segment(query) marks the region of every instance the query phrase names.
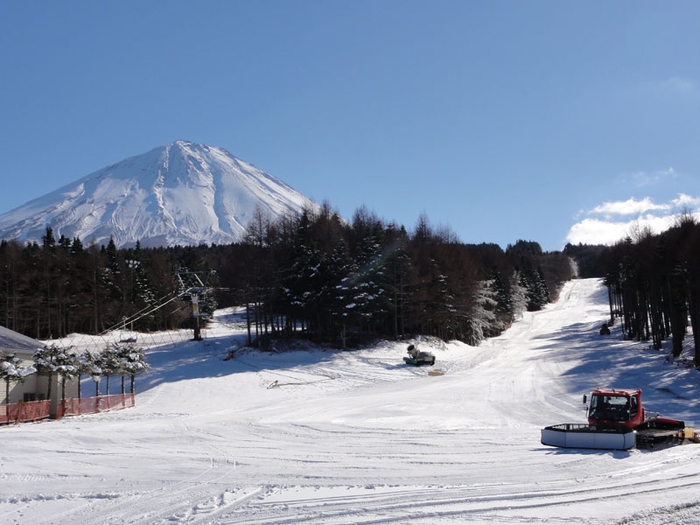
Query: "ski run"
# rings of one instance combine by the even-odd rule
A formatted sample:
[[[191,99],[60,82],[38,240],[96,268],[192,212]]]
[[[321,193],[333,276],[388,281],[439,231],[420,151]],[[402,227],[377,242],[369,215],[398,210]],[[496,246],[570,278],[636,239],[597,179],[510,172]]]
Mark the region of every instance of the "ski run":
[[[347,351],[318,348],[297,342],[295,347],[263,352],[242,349],[247,330],[235,311],[220,310],[200,342],[190,341],[187,333],[150,334],[146,353],[152,371],[138,378],[135,409],[0,428],[0,524],[136,525],[213,524],[422,524],[469,523],[700,524],[700,445],[690,444],[652,450],[606,451],[551,448],[540,444],[540,429],[551,424],[587,421],[581,396],[597,387],[642,388],[647,408],[693,423],[700,422],[700,376],[684,359],[670,361],[667,350],[653,351],[647,342],[624,341],[617,325],[610,336],[600,336],[598,329],[609,316],[607,292],[599,279],[566,282],[558,301],[539,312],[525,314],[507,332],[476,347],[421,338]],[[413,367],[402,362],[409,343],[436,356],[435,366]],[[66,344],[96,346],[101,341],[77,335]]]

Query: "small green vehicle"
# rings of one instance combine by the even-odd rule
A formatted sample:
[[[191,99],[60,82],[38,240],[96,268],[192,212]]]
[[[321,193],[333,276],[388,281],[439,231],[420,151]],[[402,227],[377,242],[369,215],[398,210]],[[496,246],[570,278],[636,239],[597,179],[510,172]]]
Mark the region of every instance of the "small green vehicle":
[[[407,350],[408,356],[403,358],[405,363],[414,366],[429,365],[431,366],[435,364],[435,355],[429,352],[420,351],[414,346],[416,345],[410,344]]]

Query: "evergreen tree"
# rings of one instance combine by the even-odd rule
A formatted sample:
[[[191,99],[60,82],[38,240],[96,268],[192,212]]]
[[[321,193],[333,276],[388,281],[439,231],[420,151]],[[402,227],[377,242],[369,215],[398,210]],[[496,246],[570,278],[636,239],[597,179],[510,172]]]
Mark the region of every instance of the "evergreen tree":
[[[475,346],[492,334],[497,332],[495,324],[496,320],[496,308],[498,304],[497,291],[492,280],[488,280],[479,282],[473,298],[471,312],[469,316],[469,328],[467,340],[468,344]]]
[[[99,356],[99,362],[102,376],[106,377],[106,385],[105,389],[106,395],[110,395],[110,388],[109,384],[111,376],[117,375],[121,375],[123,371],[121,367],[122,363],[120,358],[120,354],[118,345],[113,343],[104,347]]]
[[[501,274],[500,270],[497,266],[493,266],[489,272],[491,277],[489,280],[495,303],[493,310],[494,318],[489,336],[500,334],[510,323],[514,317],[512,309],[511,298]]]
[[[51,399],[51,392],[53,384],[53,378],[59,368],[64,353],[64,349],[54,344],[47,346],[45,346],[34,353],[33,359],[38,373],[47,375],[48,381],[46,399]]]
[[[130,393],[135,394],[135,376],[139,374],[147,372],[150,368],[146,361],[145,355],[142,349],[132,344],[121,344],[116,346],[115,350],[119,361],[119,369],[122,374],[122,394],[124,394],[124,384],[123,377],[127,374],[130,378]]]
[[[510,297],[510,309],[514,320],[522,316],[522,313],[527,310],[528,303],[527,288],[519,271],[515,270],[512,275],[510,281],[510,286],[511,290]]]
[[[357,321],[368,327],[371,319],[382,319],[388,310],[386,291],[383,285],[385,269],[382,246],[374,236],[370,235],[361,241],[357,249],[355,268],[349,279],[352,286],[351,291],[351,301],[354,306],[354,311]]]
[[[82,366],[80,359],[77,353],[68,348],[62,348],[57,354],[55,358],[55,369],[61,378],[61,400],[66,400],[66,382],[72,379],[79,378],[81,372]]]
[[[413,289],[410,279],[411,271],[411,260],[406,248],[408,237],[404,229],[398,230],[390,226],[388,234],[390,253],[385,265],[385,273],[387,285],[387,292],[386,297],[390,307],[391,314],[388,322],[391,328],[388,332],[396,339],[405,333],[409,315]]]
[[[18,330],[20,299],[18,294],[21,284],[23,267],[22,262],[22,249],[17,241],[3,241],[0,242],[0,312],[2,312],[0,316],[0,324],[14,330]]]
[[[346,243],[342,238],[335,247],[328,261],[329,282],[334,283],[329,289],[329,311],[333,327],[339,331],[341,344],[341,348],[347,348],[347,333],[348,327],[356,323],[353,299],[354,289],[351,276],[355,270],[355,266],[349,255]]]
[[[6,384],[5,401],[6,405],[10,403],[10,386],[11,382],[22,382],[30,375],[37,371],[35,367],[31,366],[23,366],[20,359],[16,357],[16,353],[8,353],[0,358],[0,379],[4,379]]]
[[[104,372],[103,371],[103,367],[102,352],[93,352],[89,351],[84,354],[83,370],[82,370],[85,374],[89,375],[95,384],[95,397],[99,397],[99,384]]]

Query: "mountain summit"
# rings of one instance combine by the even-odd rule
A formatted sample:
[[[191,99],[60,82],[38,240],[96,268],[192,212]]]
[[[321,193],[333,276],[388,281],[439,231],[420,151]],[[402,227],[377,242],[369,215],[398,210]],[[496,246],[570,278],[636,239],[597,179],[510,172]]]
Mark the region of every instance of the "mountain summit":
[[[39,241],[49,225],[56,237],[79,238],[85,244],[107,244],[111,236],[118,247],[132,246],[138,241],[145,247],[210,244],[225,244],[241,240],[257,206],[273,219],[287,213],[298,214],[305,208],[317,208],[316,204],[280,180],[235,157],[224,149],[182,141],[177,141],[102,169],[0,216],[0,240]]]

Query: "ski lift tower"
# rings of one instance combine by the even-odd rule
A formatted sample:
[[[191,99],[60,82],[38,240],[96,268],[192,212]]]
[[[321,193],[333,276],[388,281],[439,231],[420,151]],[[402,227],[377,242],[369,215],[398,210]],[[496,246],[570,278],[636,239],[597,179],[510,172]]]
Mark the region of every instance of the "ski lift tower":
[[[194,341],[202,341],[200,318],[207,317],[207,314],[200,312],[199,307],[200,300],[213,289],[206,284],[214,271],[200,272],[190,271],[182,269],[178,271],[178,279],[180,283],[180,296],[185,297],[189,296],[191,304],[194,329]]]

